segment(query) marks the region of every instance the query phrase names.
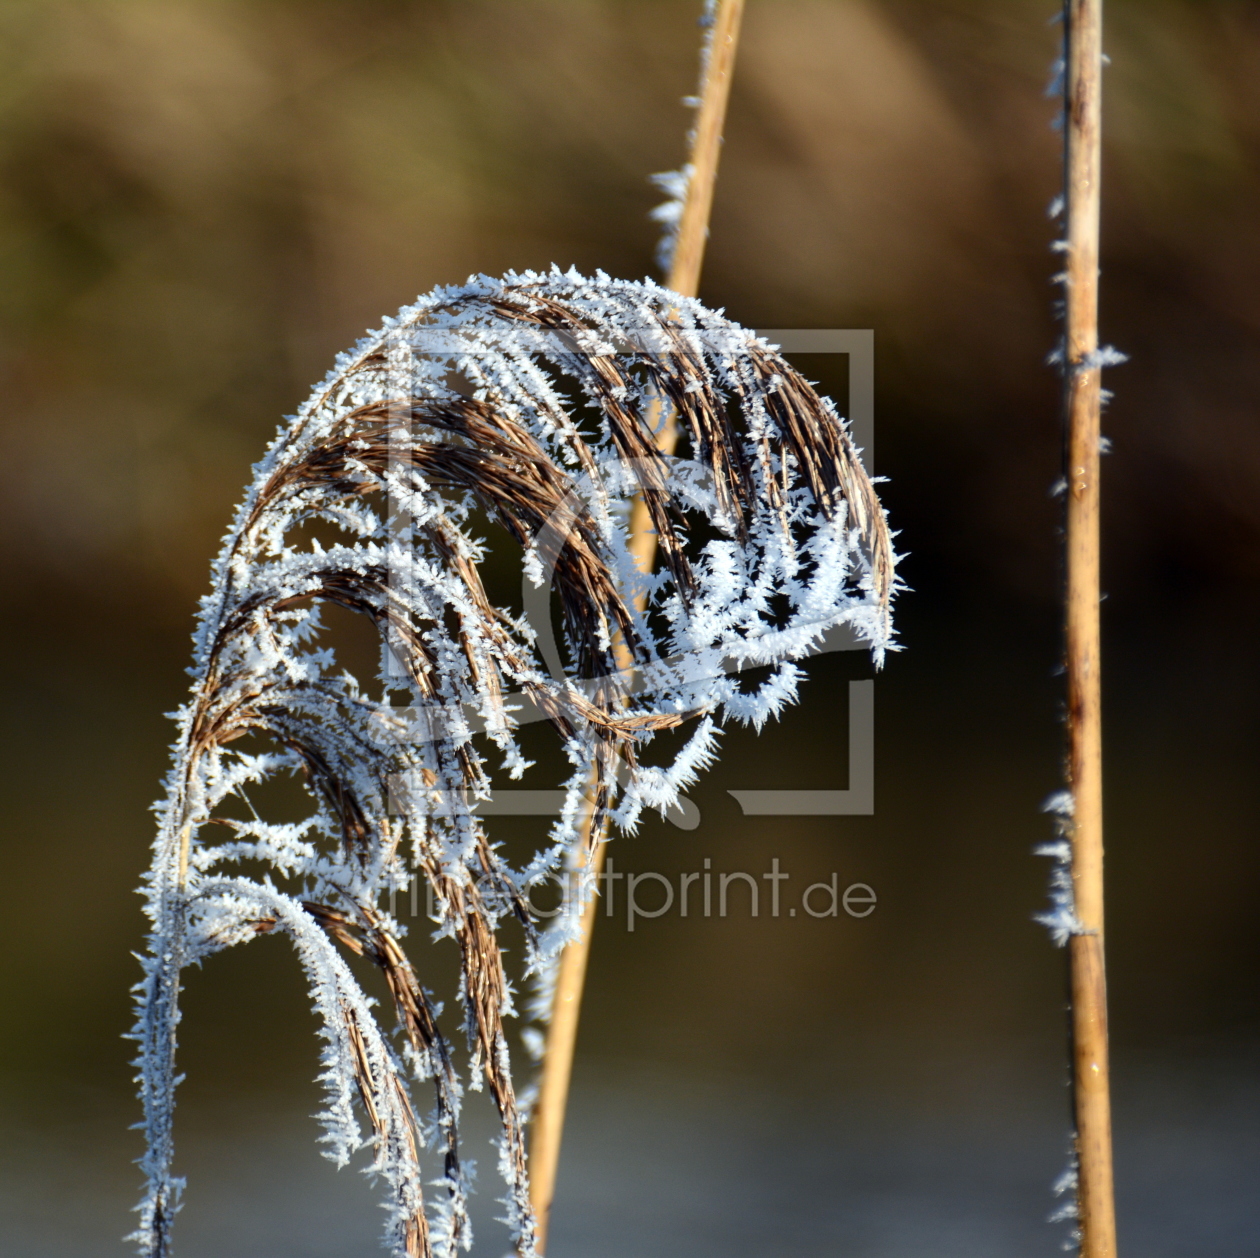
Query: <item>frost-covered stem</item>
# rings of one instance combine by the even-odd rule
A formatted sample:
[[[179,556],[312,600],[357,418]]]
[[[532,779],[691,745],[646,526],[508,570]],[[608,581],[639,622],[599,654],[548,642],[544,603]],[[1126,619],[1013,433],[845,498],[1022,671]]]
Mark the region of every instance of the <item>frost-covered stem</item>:
[[[690,175],[667,287],[685,296],[696,296],[707,237],[729,93],[744,4],[742,0],[719,0],[716,10],[689,161]]]
[[[688,162],[689,175],[677,238],[674,245],[666,287],[686,297],[696,297],[708,234],[729,95],[745,0],[718,0],[705,62],[698,115]],[[643,498],[636,498],[631,517],[632,550],[641,571],[650,571],[655,557],[656,539]],[[673,455],[678,439],[677,419],[672,411],[667,413],[656,442],[665,455]]]
[[[1067,219],[1065,360],[1067,445],[1067,566],[1066,629],[1068,696],[1068,772],[1074,807],[1071,841],[1075,912],[1083,930],[1070,941],[1074,1098],[1079,1158],[1079,1207],[1082,1258],[1113,1258],[1116,1254],[1104,952],[1102,772],[1101,740],[1099,506],[1101,367],[1097,352],[1101,144],[1102,0],[1066,0],[1065,186]]]
[[[567,945],[560,957],[538,1096],[532,1122],[530,1157],[531,1200],[536,1220],[536,1250],[541,1255],[545,1253],[584,985],[596,912],[596,898],[593,894],[584,907],[579,936]],[[683,296],[696,297],[708,233],[729,92],[745,0],[718,0],[705,59],[697,121],[692,137],[687,188],[666,287]],[[630,551],[640,572],[652,571],[658,541],[645,501],[637,496],[632,507]],[[597,888],[604,858],[603,834],[590,843],[592,812],[588,809],[580,840]],[[657,446],[667,457],[674,453],[678,439],[677,419],[671,410],[659,426]]]

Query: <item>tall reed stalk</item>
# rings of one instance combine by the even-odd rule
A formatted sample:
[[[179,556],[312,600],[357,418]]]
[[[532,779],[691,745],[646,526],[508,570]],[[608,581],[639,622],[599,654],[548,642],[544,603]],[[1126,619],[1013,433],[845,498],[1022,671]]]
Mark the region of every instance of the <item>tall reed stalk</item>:
[[[679,216],[668,239],[669,261],[666,287],[684,297],[696,297],[707,239],[727,106],[745,0],[719,0],[705,9],[709,27],[703,47],[698,111],[687,166],[676,177],[675,191],[684,194],[674,202]],[[555,1186],[581,1005],[598,902],[594,895],[583,908],[579,935],[563,951],[556,980],[537,1102],[532,1119],[530,1150],[531,1199],[537,1224],[535,1243],[540,1255],[545,1250]],[[650,573],[656,556],[657,537],[646,502],[639,496],[632,506],[630,550],[639,572]],[[584,815],[581,858],[596,879],[603,869],[606,834],[593,835],[594,813],[589,807]],[[677,415],[667,408],[658,426],[657,447],[667,457],[674,454],[678,439]]]
[[[1065,149],[1066,254],[1065,405],[1067,435],[1066,654],[1068,697],[1068,784],[1071,800],[1071,882],[1076,922],[1070,941],[1074,1101],[1078,1167],[1078,1205],[1082,1258],[1114,1258],[1116,1251],[1104,942],[1103,805],[1100,637],[1100,446],[1101,370],[1107,356],[1098,349],[1098,304],[1101,142],[1102,0],[1067,0],[1064,16],[1066,24]]]

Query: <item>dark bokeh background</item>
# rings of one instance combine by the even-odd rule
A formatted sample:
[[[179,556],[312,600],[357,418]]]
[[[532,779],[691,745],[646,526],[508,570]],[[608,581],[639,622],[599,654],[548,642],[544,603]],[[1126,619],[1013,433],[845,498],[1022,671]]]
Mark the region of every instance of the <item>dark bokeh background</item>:
[[[723,761],[694,793],[704,819],[691,833],[660,825],[615,846],[624,869],[764,871],[776,855],[797,886],[832,873],[875,886],[881,903],[871,919],[600,922],[554,1231],[554,1257],[779,1253],[905,1258],[1055,1254],[1064,1229],[1044,1224],[1067,1136],[1062,957],[1030,919],[1045,898],[1039,801],[1058,784],[1057,431],[1047,205],[1057,188],[1057,142],[1043,88],[1058,39],[1050,0],[750,0],[702,294],[749,326],[874,327],[877,347],[878,463],[907,558],[901,654],[877,681],[877,815],[869,818],[741,819],[727,788],[844,785],[845,679],[870,674],[854,655],[817,660],[802,706],[760,738],[732,733]],[[254,458],[339,350],[415,294],[474,272],[569,264],[637,277],[651,268],[650,173],[679,163],[697,44],[692,0],[7,2],[0,10],[0,342],[5,906],[0,926],[0,1249],[32,1258],[122,1255],[139,1147],[124,1042],[150,818],[207,563]],[[1256,644],[1260,550],[1260,4],[1225,0],[1109,0],[1103,329],[1133,360],[1112,373],[1106,496],[1109,925],[1122,1244],[1149,1257],[1260,1255],[1260,879]],[[284,945],[266,939],[192,976],[184,1031],[180,1150],[191,1184],[179,1244],[184,1258],[328,1258],[377,1252],[371,1191],[316,1157],[313,1023]],[[487,1190],[478,1253],[503,1251]],[[494,1156],[476,1148],[490,1191]]]

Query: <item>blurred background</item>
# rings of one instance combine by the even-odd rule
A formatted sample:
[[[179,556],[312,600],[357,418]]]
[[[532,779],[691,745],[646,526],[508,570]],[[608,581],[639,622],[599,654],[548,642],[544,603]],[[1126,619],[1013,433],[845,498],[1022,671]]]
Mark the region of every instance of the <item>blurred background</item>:
[[[613,849],[621,870],[768,870],[776,857],[796,888],[834,873],[878,891],[869,919],[663,918],[599,923],[553,1230],[553,1258],[785,1253],[875,1258],[1056,1254],[1066,1228],[1045,1223],[1068,1137],[1063,956],[1030,917],[1045,904],[1042,799],[1060,783],[1058,430],[1048,205],[1059,184],[1055,105],[1043,95],[1059,39],[1052,0],[749,0],[701,296],[749,326],[875,328],[878,466],[906,559],[900,653],[876,681],[876,815],[867,818],[742,818],[730,787],[844,787],[847,680],[872,674],[854,654],[815,660],[801,705],[760,737],[731,732],[723,759],[693,793],[703,818],[692,832],[657,823]],[[142,931],[138,884],[184,674],[195,602],[250,465],[342,347],[433,284],[552,263],[633,278],[652,272],[651,174],[680,164],[696,62],[698,0],[7,0],[0,9],[0,348],[5,907],[0,927],[0,1249],[27,1258],[121,1256],[139,1181],[126,1026]],[[1108,376],[1105,603],[1111,985],[1121,1246],[1148,1257],[1260,1255],[1260,731],[1257,727],[1260,531],[1260,4],[1238,0],[1109,0],[1102,337],[1132,357]],[[266,938],[189,976],[178,1145],[190,1184],[177,1238],[181,1258],[344,1258],[375,1253],[380,1214],[364,1177],[323,1163],[316,1152],[313,1020],[286,945]],[[469,1152],[483,1165],[476,1254],[503,1253],[486,1105],[474,1101]],[[843,394],[836,361],[814,358],[801,367]]]

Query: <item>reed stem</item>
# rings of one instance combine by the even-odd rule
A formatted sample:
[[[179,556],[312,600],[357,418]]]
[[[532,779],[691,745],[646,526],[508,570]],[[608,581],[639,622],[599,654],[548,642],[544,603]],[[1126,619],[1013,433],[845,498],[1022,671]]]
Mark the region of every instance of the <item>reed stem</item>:
[[[532,1205],[536,1221],[535,1244],[539,1256],[545,1253],[583,991],[598,902],[597,893],[584,905],[580,935],[561,953],[537,1101],[532,1120],[529,1167]],[[668,289],[685,297],[696,297],[707,238],[731,79],[745,0],[719,0],[689,158],[691,172],[667,284]],[[631,553],[640,572],[651,572],[658,541],[643,499],[636,498],[630,515]],[[598,889],[603,864],[606,834],[590,835],[594,810],[588,810],[579,840]],[[664,455],[672,455],[679,439],[676,418],[671,410],[660,425],[656,444]]]
[[[1104,947],[1099,515],[1101,368],[1097,354],[1101,144],[1102,0],[1066,0],[1065,196],[1067,217],[1065,378],[1067,439],[1066,630],[1068,697],[1068,777],[1074,808],[1071,841],[1075,913],[1083,931],[1070,940],[1074,1099],[1079,1167],[1078,1199],[1082,1258],[1114,1258],[1116,1251]]]

